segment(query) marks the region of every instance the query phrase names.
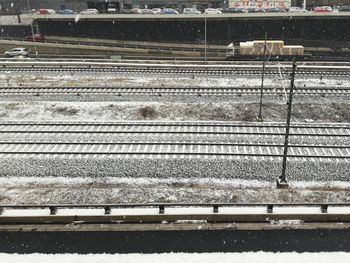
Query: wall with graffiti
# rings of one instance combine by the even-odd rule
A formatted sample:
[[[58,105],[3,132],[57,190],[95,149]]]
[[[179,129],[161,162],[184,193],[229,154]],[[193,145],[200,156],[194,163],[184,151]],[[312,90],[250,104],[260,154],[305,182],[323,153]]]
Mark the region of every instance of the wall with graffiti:
[[[232,8],[243,8],[241,9],[256,8],[262,9],[277,8],[286,9],[290,7],[291,5],[291,0],[229,0],[229,7]]]

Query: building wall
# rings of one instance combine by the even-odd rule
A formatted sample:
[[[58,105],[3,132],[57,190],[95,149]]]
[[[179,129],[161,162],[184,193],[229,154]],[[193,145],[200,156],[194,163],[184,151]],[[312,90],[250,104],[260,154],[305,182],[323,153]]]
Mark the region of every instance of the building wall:
[[[33,9],[48,8],[52,9],[59,10],[63,7],[79,11],[87,8],[87,0],[30,0],[29,3],[29,9]],[[0,0],[0,2],[3,6],[6,11],[12,11],[17,8],[18,8],[23,11],[27,11],[28,9],[28,1],[26,0]]]
[[[137,7],[144,8],[146,5],[148,8],[159,7],[171,7],[181,9],[185,7],[190,7],[195,6],[207,8],[208,7],[222,7],[226,6],[230,3],[237,2],[248,2],[257,4],[261,1],[246,0],[110,0],[110,2],[119,2],[128,3],[124,6],[131,7]],[[93,3],[99,6],[108,5],[105,0],[30,0],[30,9],[49,8],[57,10],[61,9],[62,7],[71,9],[76,11],[80,11],[87,8],[89,3]],[[18,9],[24,12],[28,10],[28,0],[0,0],[0,4],[5,10],[14,12]],[[315,6],[329,5],[332,6],[350,5],[350,0],[306,0],[306,4],[309,9]],[[293,6],[301,6],[304,0],[270,0],[269,3],[279,2],[284,2]],[[267,3],[267,0],[260,0],[263,2]]]
[[[229,0],[229,7],[234,8],[234,7],[243,8],[269,8],[273,7],[288,8],[291,6],[291,0],[257,0],[259,1],[251,0]]]

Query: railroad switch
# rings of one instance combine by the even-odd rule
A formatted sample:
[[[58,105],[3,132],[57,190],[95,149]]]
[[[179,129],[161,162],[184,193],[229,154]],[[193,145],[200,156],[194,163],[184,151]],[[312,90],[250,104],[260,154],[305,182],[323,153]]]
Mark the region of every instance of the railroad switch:
[[[56,215],[57,213],[57,207],[49,207],[50,213],[50,215]]]
[[[165,209],[164,205],[160,205],[159,208],[159,214],[164,214],[165,213]]]
[[[290,186],[289,185],[287,181],[282,181],[281,178],[278,178],[277,181],[277,188],[282,189],[286,189]]]

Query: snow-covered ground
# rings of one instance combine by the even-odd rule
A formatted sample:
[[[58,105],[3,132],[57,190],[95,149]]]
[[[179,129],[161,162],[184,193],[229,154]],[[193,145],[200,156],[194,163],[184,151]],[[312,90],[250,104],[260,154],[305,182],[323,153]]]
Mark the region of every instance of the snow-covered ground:
[[[275,263],[279,262],[290,263],[310,263],[315,262],[319,263],[340,262],[350,262],[350,253],[340,252],[303,253],[290,252],[290,253],[249,252],[244,253],[175,253],[153,254],[90,254],[86,255],[72,254],[55,254],[51,255],[45,254],[30,254],[26,255],[14,254],[8,254],[0,253],[0,261],[8,263],[16,263],[20,262],[35,263],[91,263],[114,262],[123,263],[134,263],[138,262],[147,263],[165,263],[183,262],[200,263],[230,263],[234,262],[241,263],[251,263],[255,262],[264,263]]]
[[[239,162],[211,163],[207,160],[194,160],[195,165],[186,173],[178,174],[168,166],[153,160],[154,171],[161,169],[168,172],[161,176],[157,174],[147,174],[140,176],[149,164],[149,160],[141,162],[133,161],[121,171],[113,157],[91,162],[86,158],[77,163],[75,159],[71,158],[65,162],[59,159],[46,161],[42,158],[32,159],[2,158],[2,174],[7,176],[0,179],[0,204],[47,203],[78,203],[161,202],[330,202],[349,202],[348,169],[344,166],[339,173],[340,163],[335,162],[314,166],[316,173],[309,173],[302,162],[294,164],[295,176],[290,180],[291,186],[288,190],[276,189],[275,179],[280,173],[281,163],[253,162],[249,163],[245,160]],[[204,99],[195,97],[188,101],[183,97],[174,101],[168,98],[121,98],[117,100],[113,97],[95,102],[93,97],[86,101],[78,101],[72,97],[67,97],[65,102],[51,97],[47,102],[45,98],[34,97],[16,100],[1,96],[0,109],[0,121],[16,120],[77,121],[155,120],[189,120],[255,121],[258,111],[258,98],[245,98],[233,96],[225,99],[212,97]],[[254,87],[260,86],[260,77],[221,76],[221,77],[154,75],[147,76],[123,74],[49,73],[12,73],[0,72],[0,86],[85,86],[162,87],[166,88],[183,87]],[[295,99],[292,120],[300,122],[350,122],[350,105],[348,97],[322,97],[313,96],[309,98]],[[284,96],[277,98],[264,98],[263,115],[265,121],[285,121],[287,108]],[[311,78],[297,78],[296,85],[300,87],[350,87],[350,81],[342,77],[321,79]],[[282,81],[276,76],[265,78],[265,86],[283,86],[287,88],[290,81],[286,78]],[[241,181],[242,177],[237,177],[241,170],[251,172],[250,181]],[[86,169],[90,170],[84,177],[74,171]],[[297,184],[306,175],[308,182]],[[331,167],[332,172],[327,177],[326,170]],[[210,170],[215,176],[204,176]],[[225,170],[225,174],[215,173],[214,168],[221,172]],[[330,184],[335,177],[340,182]],[[263,177],[256,172],[264,171]],[[323,183],[315,182],[322,177]],[[139,176],[131,178],[136,171]],[[10,167],[16,162],[15,170]],[[143,114],[146,107],[148,114]],[[64,169],[59,165],[66,164]],[[26,176],[37,176],[30,179]],[[339,143],[349,144],[340,140]],[[12,138],[3,137],[4,140]],[[70,172],[65,168],[71,168]]]
[[[106,87],[120,86],[127,87],[160,87],[164,88],[189,87],[260,87],[261,83],[261,77],[257,75],[253,76],[226,76],[228,75],[218,76],[193,75],[171,74],[153,74],[147,75],[143,74],[117,73],[101,73],[63,72],[30,72],[22,73],[7,71],[0,71],[0,86],[21,86],[35,86],[39,87],[62,86],[83,86]],[[299,88],[316,87],[324,87],[343,88],[350,87],[350,80],[344,76],[324,77],[321,79],[317,77],[309,77],[301,76],[296,78],[295,82],[295,86]],[[277,86],[289,89],[290,82],[288,75],[284,74],[281,79],[279,75],[269,75],[265,76],[264,87],[273,87]]]
[[[0,120],[44,120],[57,121],[61,120],[70,121],[106,121],[129,120],[167,120],[190,121],[202,120],[217,121],[255,121],[259,111],[259,105],[257,101],[253,101],[239,102],[235,101],[229,102],[208,102],[198,101],[194,102],[144,101],[115,101],[95,102],[91,101],[87,102],[37,101],[15,101],[0,101]],[[319,103],[294,103],[294,107],[291,121],[298,122],[350,122],[350,100],[346,102],[338,99],[338,104],[325,99],[319,99]],[[285,121],[287,113],[287,104],[280,102],[265,102],[262,109],[262,115],[265,121],[274,121],[278,122]]]
[[[187,179],[171,178],[159,179],[149,178],[76,178],[48,177],[44,178],[32,177],[9,177],[0,179],[0,204],[39,204],[62,203],[81,204],[88,203],[92,204],[101,203],[136,203],[159,202],[175,202],[179,203],[192,202],[198,203],[217,202],[236,202],[240,203],[249,202],[257,203],[266,202],[296,202],[300,203],[313,202],[350,202],[349,192],[350,188],[350,182],[318,182],[290,181],[290,189],[276,189],[276,182],[264,182],[257,180],[218,179],[208,178]]]

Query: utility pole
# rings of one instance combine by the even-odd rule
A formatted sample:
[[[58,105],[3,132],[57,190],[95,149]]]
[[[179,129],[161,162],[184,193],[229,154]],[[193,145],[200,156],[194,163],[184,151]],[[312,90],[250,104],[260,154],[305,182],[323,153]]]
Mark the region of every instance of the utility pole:
[[[294,57],[293,62],[293,66],[291,76],[291,80],[289,96],[288,105],[287,119],[285,137],[284,146],[283,159],[282,168],[282,172],[281,176],[277,179],[277,188],[288,188],[288,183],[286,179],[286,169],[287,161],[289,137],[290,123],[292,107],[292,103],[294,88],[294,83],[296,67],[297,67],[296,63],[296,59]]]
[[[33,27],[33,23],[34,19],[32,19],[31,24],[30,22],[31,28],[32,37],[35,53],[35,58],[37,59],[38,54],[37,49],[35,38],[34,28]],[[27,0],[28,10],[28,14],[30,17],[30,4],[29,0]]]
[[[257,121],[263,121],[262,114],[262,103],[263,95],[264,79],[265,69],[266,59],[267,39],[267,32],[265,32],[265,36],[264,51],[263,61],[262,70],[262,77],[261,81],[260,96],[259,109],[259,113],[257,117]]]
[[[205,14],[204,13],[205,19],[204,27],[204,32],[205,36],[203,37],[205,37],[204,41],[205,47],[204,46],[205,50],[205,63],[207,63],[207,18]]]

